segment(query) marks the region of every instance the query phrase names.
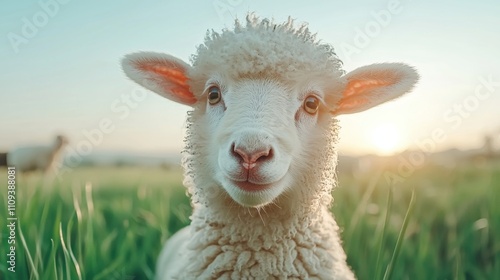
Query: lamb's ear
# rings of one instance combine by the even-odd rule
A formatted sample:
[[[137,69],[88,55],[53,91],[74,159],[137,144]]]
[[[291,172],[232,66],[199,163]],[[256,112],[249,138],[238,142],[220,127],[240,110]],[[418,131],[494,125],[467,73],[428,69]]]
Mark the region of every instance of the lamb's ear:
[[[399,63],[385,63],[381,64],[374,64],[358,68],[343,77],[348,81],[343,91],[342,96],[335,109],[332,113],[335,115],[355,113],[362,111],[398,97],[410,91],[418,80],[419,76],[413,68],[405,64]]]
[[[187,105],[193,105],[197,100],[190,90],[187,82],[188,80],[186,73],[191,67],[181,60],[167,54],[148,52],[140,52],[126,55],[122,62],[122,67],[127,76],[142,86],[155,92],[164,97],[176,102]]]

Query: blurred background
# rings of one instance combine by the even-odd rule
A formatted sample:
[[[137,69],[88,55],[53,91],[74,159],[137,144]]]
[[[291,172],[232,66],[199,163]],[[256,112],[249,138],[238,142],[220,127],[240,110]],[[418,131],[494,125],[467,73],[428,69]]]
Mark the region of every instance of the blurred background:
[[[18,208],[25,207],[23,224],[27,242],[19,253],[23,274],[9,275],[3,258],[0,273],[16,279],[52,279],[56,275],[80,276],[86,279],[148,279],[152,277],[159,240],[164,241],[174,232],[189,222],[190,207],[181,185],[180,160],[187,107],[169,101],[136,85],[124,76],[119,62],[126,53],[141,51],[166,52],[188,62],[209,29],[232,28],[235,18],[242,20],[249,11],[282,23],[290,16],[299,24],[306,22],[322,41],[333,45],[347,72],[361,66],[379,62],[403,62],[415,66],[422,78],[413,91],[402,98],[362,113],[340,117],[339,164],[338,170],[340,183],[333,210],[344,230],[344,239],[350,262],[360,279],[375,279],[381,272],[373,265],[379,258],[383,264],[389,261],[413,190],[418,195],[413,220],[406,233],[406,242],[394,279],[500,279],[500,210],[498,198],[500,194],[500,37],[498,33],[500,6],[496,1],[416,1],[404,0],[350,1],[263,1],[231,0],[199,1],[120,1],[110,2],[58,0],[35,1],[1,1],[0,18],[0,72],[0,163],[5,166],[10,155],[21,161],[33,153],[57,162],[18,163],[35,172],[18,174]],[[394,197],[387,243],[380,247],[388,204],[387,196],[391,189]],[[61,247],[67,237],[75,247],[74,261]],[[82,244],[97,240],[101,249],[85,251]],[[51,229],[39,228],[42,220]],[[6,203],[6,194],[2,192],[2,203]],[[124,250],[117,244],[130,244]]]
[[[270,17],[281,23],[290,15],[299,23],[308,22],[311,30],[323,41],[333,45],[346,71],[377,62],[404,62],[414,66],[421,74],[421,81],[412,93],[398,100],[363,113],[340,117],[342,128],[339,146],[341,153],[352,155],[376,154],[385,155],[419,147],[417,142],[432,138],[433,130],[440,129],[444,134],[431,152],[453,149],[468,150],[484,147],[486,136],[495,139],[491,142],[497,149],[500,130],[500,120],[497,108],[500,103],[499,87],[500,37],[495,27],[500,24],[498,4],[493,1],[459,4],[452,1],[394,1],[336,2],[318,1],[305,4],[299,1],[274,1],[271,5],[265,1],[221,0],[198,3],[193,1],[173,2],[150,1],[146,4],[134,1],[99,4],[93,2],[48,0],[37,2],[26,1],[4,2],[1,9],[2,57],[0,82],[2,97],[0,150],[8,150],[19,145],[49,142],[55,134],[65,134],[71,141],[71,145],[76,151],[81,141],[88,141],[103,119],[110,119],[113,129],[92,143],[90,155],[106,151],[159,155],[177,154],[182,147],[182,129],[188,107],[169,102],[144,90],[126,78],[120,67],[120,59],[127,53],[139,51],[165,52],[187,61],[202,41],[208,29],[219,30],[232,27],[235,18],[243,19],[247,12],[255,11],[263,17]]]

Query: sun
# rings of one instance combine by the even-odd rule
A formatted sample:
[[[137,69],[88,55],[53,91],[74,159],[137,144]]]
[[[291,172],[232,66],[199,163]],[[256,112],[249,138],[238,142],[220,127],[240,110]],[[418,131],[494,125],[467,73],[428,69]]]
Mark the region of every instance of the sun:
[[[401,135],[399,131],[396,126],[392,124],[386,123],[387,124],[382,124],[375,127],[370,131],[370,138],[372,143],[376,149],[379,154],[388,155],[393,153],[397,151],[401,144]]]

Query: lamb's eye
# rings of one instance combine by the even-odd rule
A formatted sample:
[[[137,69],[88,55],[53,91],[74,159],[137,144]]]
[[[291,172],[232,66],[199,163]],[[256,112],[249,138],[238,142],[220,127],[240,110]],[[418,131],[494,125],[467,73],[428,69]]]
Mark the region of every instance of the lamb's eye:
[[[315,114],[318,111],[320,103],[318,98],[314,96],[309,96],[305,99],[304,104],[304,109],[307,113],[311,114]]]
[[[208,100],[211,105],[214,105],[218,103],[221,99],[221,91],[219,87],[215,86],[211,86],[208,90]]]

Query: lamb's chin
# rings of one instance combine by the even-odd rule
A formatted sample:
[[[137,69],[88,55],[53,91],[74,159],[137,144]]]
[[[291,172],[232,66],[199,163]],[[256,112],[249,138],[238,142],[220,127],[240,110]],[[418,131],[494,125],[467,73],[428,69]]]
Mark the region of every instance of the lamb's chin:
[[[285,180],[283,178],[273,183],[267,184],[256,184],[248,182],[237,182],[229,180],[222,184],[224,188],[231,198],[236,202],[241,205],[245,207],[261,207],[266,205],[270,203],[280,195],[286,188]]]

